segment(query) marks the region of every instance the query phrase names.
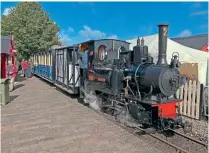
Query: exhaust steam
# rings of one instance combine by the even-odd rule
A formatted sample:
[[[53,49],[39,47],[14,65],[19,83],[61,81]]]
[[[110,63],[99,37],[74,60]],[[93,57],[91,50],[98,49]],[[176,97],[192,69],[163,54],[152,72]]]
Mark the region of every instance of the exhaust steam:
[[[131,116],[126,109],[125,109],[121,107],[116,109],[119,110],[114,112],[114,116],[117,122],[126,126],[134,128],[134,127],[138,127],[141,125],[137,123],[135,119],[131,117]],[[97,111],[101,111],[101,108],[102,100],[95,95],[92,91],[89,92],[85,91],[85,96],[84,101],[87,105],[88,103],[90,107]]]
[[[92,91],[89,92],[91,93],[85,92],[85,96],[84,101],[85,103],[89,104],[90,107],[98,111],[102,110],[101,109],[100,105],[101,106],[100,104],[102,103],[100,101],[95,94],[94,95]]]

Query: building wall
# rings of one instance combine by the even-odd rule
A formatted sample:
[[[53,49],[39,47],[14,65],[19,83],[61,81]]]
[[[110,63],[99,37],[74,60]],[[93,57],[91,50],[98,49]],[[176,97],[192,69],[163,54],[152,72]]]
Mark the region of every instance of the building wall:
[[[1,78],[6,78],[7,77],[6,72],[6,68],[8,59],[8,55],[6,54],[1,54]]]

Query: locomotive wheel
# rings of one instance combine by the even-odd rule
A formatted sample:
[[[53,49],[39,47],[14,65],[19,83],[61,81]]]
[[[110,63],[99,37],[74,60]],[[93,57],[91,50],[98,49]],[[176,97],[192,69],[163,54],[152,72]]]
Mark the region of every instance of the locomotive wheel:
[[[150,127],[150,125],[146,124],[142,124],[143,128],[145,128],[145,129]]]
[[[97,96],[97,103],[101,112],[106,113],[108,112],[108,108],[102,106],[102,99],[103,101],[102,97],[97,95],[96,98]]]
[[[165,130],[167,131],[163,131],[165,135],[165,136],[170,137],[174,136],[175,134],[175,132],[170,130]]]
[[[120,118],[119,120],[120,114],[122,112],[116,111],[118,110],[113,110],[113,115],[117,123],[118,121],[120,124]]]
[[[80,93],[78,94],[80,94],[78,98],[77,97],[78,102],[86,106],[90,105],[89,104],[85,102],[85,93],[84,92],[80,90]]]

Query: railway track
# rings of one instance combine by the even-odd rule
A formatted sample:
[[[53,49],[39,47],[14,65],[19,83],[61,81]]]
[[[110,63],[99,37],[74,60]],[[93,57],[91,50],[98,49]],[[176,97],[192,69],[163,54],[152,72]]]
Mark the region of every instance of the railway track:
[[[103,116],[109,120],[110,120],[116,123],[123,128],[127,130],[131,133],[136,136],[141,137],[137,132],[145,133],[147,134],[142,136],[145,137],[149,136],[149,137],[154,139],[165,144],[166,145],[171,147],[173,151],[180,153],[195,153],[199,152],[203,153],[207,153],[208,144],[193,138],[180,133],[174,130],[171,130],[169,131],[175,134],[173,137],[167,137],[162,135],[164,134],[154,133],[156,134],[151,133],[147,133],[143,129],[139,127],[135,128],[128,127],[122,124],[116,122],[114,118],[109,114],[108,114],[101,112],[98,111],[90,107],[88,108],[93,109],[91,110],[95,111]],[[178,139],[178,140],[172,138],[176,136],[180,136],[181,138]],[[176,142],[180,142],[181,145],[174,143]],[[170,141],[168,140],[169,138],[170,140]],[[196,146],[199,145],[198,147]],[[171,140],[173,139],[173,141]]]
[[[177,146],[177,145],[170,143],[170,142],[163,139],[159,137],[154,135],[155,134],[149,134],[150,136],[158,140],[163,142],[168,145],[174,148],[175,148],[176,151],[180,153],[189,153],[189,152],[180,147]]]
[[[173,142],[166,139],[168,139],[168,137],[162,136],[162,134],[157,134],[159,133],[155,134],[148,133],[146,134],[168,145],[176,150],[176,152],[181,153],[191,153],[195,152],[194,153],[198,152],[205,153],[209,150],[207,150],[208,148],[208,144],[207,144],[203,142],[193,138],[185,135],[174,130],[170,130],[167,132],[172,132],[174,134],[179,136],[183,139],[187,139],[183,141],[182,142],[181,146],[180,146],[175,143],[174,142],[177,142],[177,141],[175,138]],[[186,140],[189,144],[190,142],[190,145],[186,145]],[[136,129],[141,130],[143,130],[144,129],[138,128]],[[173,138],[171,136],[169,139],[171,140]],[[179,141],[181,140],[180,138]],[[199,146],[196,145],[198,144]],[[188,149],[185,149],[186,148]]]
[[[207,144],[203,142],[193,138],[194,137],[187,136],[174,130],[169,130],[171,131],[177,135],[181,136],[189,140],[190,141],[192,141],[201,145],[207,148],[208,148],[208,144]]]
[[[156,135],[157,134],[146,133],[147,135],[160,141],[168,145],[176,150],[177,152],[182,153],[189,153],[189,152],[182,148],[166,140],[161,137]],[[144,129],[140,128],[137,127],[136,129],[141,130],[139,131],[144,131]]]
[[[154,134],[147,134],[150,136],[168,145],[176,150],[176,152],[181,153],[192,153],[199,152],[204,153],[200,151],[197,150],[199,149],[194,149],[194,150],[192,149],[194,151],[191,151],[191,149],[190,150],[184,149],[185,144],[183,143],[182,142],[182,146],[177,145],[172,142],[170,142],[165,139],[162,139],[164,138],[158,136]],[[199,144],[203,146],[204,148],[205,146],[204,152],[207,152],[207,144],[205,144],[202,142],[198,142],[198,140],[196,140],[192,138],[192,139],[186,136],[181,134],[181,136],[189,140]],[[194,145],[195,144],[190,142],[191,144],[190,146]],[[202,147],[201,151],[203,149]],[[192,147],[193,148],[194,148],[194,146]],[[188,148],[189,148],[191,147],[187,147]]]

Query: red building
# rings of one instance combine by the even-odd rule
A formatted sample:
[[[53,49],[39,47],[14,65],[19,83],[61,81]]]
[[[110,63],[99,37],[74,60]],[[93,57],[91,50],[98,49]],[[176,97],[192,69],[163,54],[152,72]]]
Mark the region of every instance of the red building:
[[[207,52],[208,52],[208,43],[200,50]]]
[[[15,64],[16,59],[15,58],[16,51],[14,47],[13,38],[13,36],[1,36],[1,52],[0,50],[1,58],[1,78],[6,78],[7,74],[6,76],[6,68],[8,60],[12,59],[12,63]]]

